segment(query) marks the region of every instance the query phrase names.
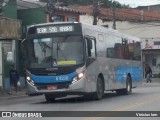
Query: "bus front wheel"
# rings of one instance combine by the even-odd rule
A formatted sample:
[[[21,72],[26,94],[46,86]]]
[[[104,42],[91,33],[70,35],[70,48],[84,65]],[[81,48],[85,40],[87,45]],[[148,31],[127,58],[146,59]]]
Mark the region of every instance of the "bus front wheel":
[[[47,102],[54,102],[55,101],[55,97],[52,96],[52,94],[45,94],[45,98]]]
[[[99,100],[103,98],[104,93],[104,89],[103,80],[99,77],[98,76],[96,88],[96,92],[94,94],[94,98],[97,100]]]

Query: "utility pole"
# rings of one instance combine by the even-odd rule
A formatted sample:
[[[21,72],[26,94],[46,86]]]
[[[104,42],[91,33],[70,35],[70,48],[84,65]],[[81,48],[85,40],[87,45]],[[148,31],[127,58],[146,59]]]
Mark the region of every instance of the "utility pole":
[[[113,27],[112,28],[116,30],[116,18],[115,9],[115,5],[113,4],[114,0],[113,1],[112,3],[113,5],[112,9],[113,13]]]
[[[47,3],[47,11],[49,14],[49,18],[52,18],[52,15],[54,18],[55,13],[55,9],[56,11],[55,6],[56,0],[48,0]],[[54,22],[53,18],[52,21]]]
[[[97,21],[98,23],[97,18],[97,17],[99,13],[98,6],[98,0],[93,0],[93,25],[97,25]]]

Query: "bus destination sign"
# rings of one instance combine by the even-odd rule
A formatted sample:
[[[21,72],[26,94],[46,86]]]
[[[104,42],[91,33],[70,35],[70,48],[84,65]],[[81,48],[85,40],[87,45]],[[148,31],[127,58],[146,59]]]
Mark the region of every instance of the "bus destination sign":
[[[41,34],[50,33],[65,32],[73,32],[74,30],[74,26],[70,25],[65,26],[67,25],[63,26],[49,26],[37,27],[36,32],[37,30],[37,34]]]

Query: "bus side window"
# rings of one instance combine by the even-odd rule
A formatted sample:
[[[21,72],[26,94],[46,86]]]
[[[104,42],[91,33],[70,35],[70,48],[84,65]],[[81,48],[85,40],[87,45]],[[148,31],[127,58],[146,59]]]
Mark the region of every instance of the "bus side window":
[[[113,48],[107,48],[106,53],[106,57],[109,58],[115,58],[115,49]]]

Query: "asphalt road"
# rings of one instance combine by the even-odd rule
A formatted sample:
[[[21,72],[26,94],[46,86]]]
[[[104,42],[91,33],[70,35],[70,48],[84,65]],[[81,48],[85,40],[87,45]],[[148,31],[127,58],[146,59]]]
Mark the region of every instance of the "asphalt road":
[[[47,103],[44,97],[44,96],[25,97],[13,98],[8,98],[0,100],[0,111],[60,111],[58,116],[62,116],[62,117],[54,117],[54,118],[54,120],[56,119],[61,120],[67,119],[68,120],[98,120],[122,120],[126,119],[133,120],[131,119],[142,120],[159,120],[159,117],[140,117],[128,118],[130,113],[129,112],[125,112],[122,114],[126,114],[126,117],[114,117],[115,114],[113,112],[113,116],[109,117],[101,117],[101,115],[107,116],[108,112],[104,112],[107,111],[135,111],[135,115],[137,113],[138,116],[140,110],[141,111],[149,111],[156,113],[158,112],[156,111],[160,111],[160,83],[142,83],[144,84],[140,87],[133,89],[133,93],[130,95],[117,95],[113,92],[107,92],[104,97],[104,99],[97,101],[95,101],[91,99],[87,99],[87,101],[84,97],[78,96],[71,96],[64,98],[55,100],[57,101],[53,103]],[[100,112],[94,113],[93,117],[86,117],[88,116],[82,117],[75,117],[77,118],[71,117],[63,117],[63,116],[73,116],[78,113],[73,112],[73,114],[69,113],[71,115],[67,115],[69,114],[62,111],[105,111],[101,113],[98,113]],[[53,119],[53,118],[46,118],[49,119]],[[150,112],[148,113],[151,114]],[[13,118],[16,119],[18,118]]]

